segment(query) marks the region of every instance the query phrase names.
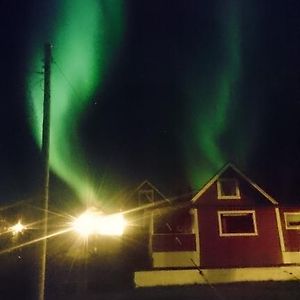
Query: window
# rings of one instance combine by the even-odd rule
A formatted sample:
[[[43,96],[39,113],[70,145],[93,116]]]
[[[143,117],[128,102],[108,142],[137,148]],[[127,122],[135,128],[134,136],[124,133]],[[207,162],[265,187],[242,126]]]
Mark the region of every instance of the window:
[[[139,204],[140,206],[143,205],[151,203],[154,201],[154,191],[151,189],[147,190],[140,190],[138,195],[139,199]]]
[[[293,230],[300,230],[300,212],[291,212],[287,213],[284,213],[285,222],[286,226],[286,229]]]
[[[235,179],[219,179],[217,183],[218,200],[219,199],[240,199],[240,192],[238,184],[238,181]]]
[[[219,230],[220,236],[250,236],[257,235],[257,228],[256,224],[255,211],[218,211]]]

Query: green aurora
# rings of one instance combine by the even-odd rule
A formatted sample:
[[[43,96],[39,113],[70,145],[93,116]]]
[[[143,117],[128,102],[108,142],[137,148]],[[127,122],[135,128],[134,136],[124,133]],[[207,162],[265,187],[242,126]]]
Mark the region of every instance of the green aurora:
[[[96,191],[92,182],[91,169],[88,165],[79,132],[81,120],[88,104],[93,102],[94,93],[103,87],[105,75],[109,72],[110,65],[114,60],[124,34],[124,3],[120,0],[112,1],[81,0],[57,2],[57,15],[54,19],[49,40],[54,44],[53,53],[50,166],[52,170],[76,192],[80,198],[90,201],[105,197],[105,191]],[[181,58],[187,62],[186,70],[179,74],[184,91],[186,112],[185,123],[184,154],[186,174],[191,186],[198,189],[227,162],[238,160],[239,164],[245,159],[250,140],[246,142],[241,133],[236,130],[233,117],[237,104],[240,83],[242,75],[241,24],[241,3],[236,0],[230,0],[225,2],[220,0],[214,8],[214,25],[203,39],[193,40],[192,55]],[[43,96],[41,87],[35,83],[42,79],[40,75],[34,74],[29,77],[29,112],[31,116],[32,126],[37,143],[41,143],[42,113],[42,104]],[[41,70],[42,51],[45,40],[39,38],[34,42],[35,48],[32,54],[31,69]],[[224,146],[224,140],[230,141],[230,150]]]
[[[240,20],[239,1],[231,0],[224,3],[220,2],[216,9],[216,17],[217,45],[212,45],[219,50],[211,48],[206,49],[205,55],[199,53],[200,63],[196,64],[196,68],[191,73],[193,77],[188,77],[188,83],[186,83],[186,88],[189,99],[190,107],[187,117],[190,129],[188,141],[186,147],[187,174],[193,187],[199,188],[225,164],[232,159],[232,155],[227,157],[226,152],[222,147],[222,140],[226,134],[230,125],[232,109],[235,98],[235,94],[238,88],[238,83],[241,73],[241,55],[240,42],[241,38],[240,27]],[[237,142],[231,139],[232,145],[238,147]],[[232,149],[233,154],[238,149]],[[199,52],[203,50],[199,48]]]
[[[80,198],[91,202],[101,197],[98,191],[96,196],[89,176],[84,151],[81,147],[79,132],[79,120],[88,103],[93,101],[93,93],[103,85],[104,77],[117,50],[123,33],[123,4],[121,0],[108,1],[84,0],[58,0],[56,10],[57,14],[53,19],[51,32],[42,32],[43,37],[34,40],[34,48],[32,52],[30,69],[41,70],[43,55],[42,51],[46,36],[53,45],[52,83],[51,106],[50,163],[50,168],[72,188]],[[34,73],[28,79],[28,107],[32,129],[37,143],[41,145],[42,114],[43,92],[41,86],[41,75]]]

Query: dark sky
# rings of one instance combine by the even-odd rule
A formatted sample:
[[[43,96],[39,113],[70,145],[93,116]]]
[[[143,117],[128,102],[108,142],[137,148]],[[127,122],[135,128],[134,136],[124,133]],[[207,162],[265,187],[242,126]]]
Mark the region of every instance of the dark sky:
[[[95,93],[95,101],[102,104],[88,106],[80,124],[82,145],[86,148],[88,165],[95,167],[91,171],[95,182],[111,176],[118,179],[121,188],[138,183],[146,177],[168,194],[173,194],[194,184],[188,167],[192,164],[202,172],[211,164],[210,171],[213,167],[195,134],[195,124],[199,124],[199,130],[209,130],[216,125],[213,117],[206,121],[205,117],[218,102],[213,98],[223,82],[231,81],[233,99],[227,111],[227,123],[218,136],[218,150],[226,160],[232,160],[246,173],[280,201],[300,201],[300,193],[298,189],[300,161],[300,128],[299,124],[300,102],[300,2],[295,0],[263,0],[240,1],[238,22],[240,46],[239,71],[234,73],[233,65],[227,62],[235,59],[231,45],[226,45],[229,40],[218,19],[225,14],[225,26],[231,17],[226,18],[226,1],[199,1],[160,0],[142,1],[125,1],[125,30],[121,48],[114,60],[104,87]],[[55,0],[42,4],[38,1],[3,0],[1,4],[1,85],[0,202],[31,197],[36,191],[40,154],[32,136],[26,108],[26,77],[29,71],[26,60],[34,37],[55,13]],[[57,177],[53,176],[52,190],[70,192]]]

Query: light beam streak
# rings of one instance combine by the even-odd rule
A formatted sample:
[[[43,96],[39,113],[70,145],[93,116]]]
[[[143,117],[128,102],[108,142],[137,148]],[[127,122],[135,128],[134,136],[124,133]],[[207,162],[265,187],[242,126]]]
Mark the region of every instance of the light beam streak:
[[[72,231],[72,228],[67,228],[50,234],[46,236],[41,237],[28,241],[12,247],[5,249],[1,251],[0,250],[0,255],[16,250],[33,244],[37,243],[46,239],[47,239],[60,235],[64,234],[68,232]]]

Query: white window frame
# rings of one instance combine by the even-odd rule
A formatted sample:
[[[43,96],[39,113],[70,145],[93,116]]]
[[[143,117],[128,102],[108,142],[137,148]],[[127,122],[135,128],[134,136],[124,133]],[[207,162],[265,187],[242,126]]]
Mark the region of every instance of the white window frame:
[[[218,211],[218,220],[219,234],[221,237],[240,236],[257,236],[258,234],[257,228],[256,215],[255,210],[232,210],[230,211]],[[223,232],[222,225],[222,215],[230,215],[234,216],[247,215],[247,214],[251,214],[252,216],[254,231],[255,232],[249,233],[229,233]]]
[[[217,182],[217,191],[218,199],[241,199],[240,191],[238,182],[236,179],[232,178],[219,178]],[[235,194],[233,195],[223,195],[222,192],[222,182],[226,182],[231,181],[235,184]]]
[[[300,230],[300,225],[290,226],[289,226],[287,221],[288,215],[299,215],[300,217],[300,211],[296,212],[284,212],[285,228],[288,230]]]

